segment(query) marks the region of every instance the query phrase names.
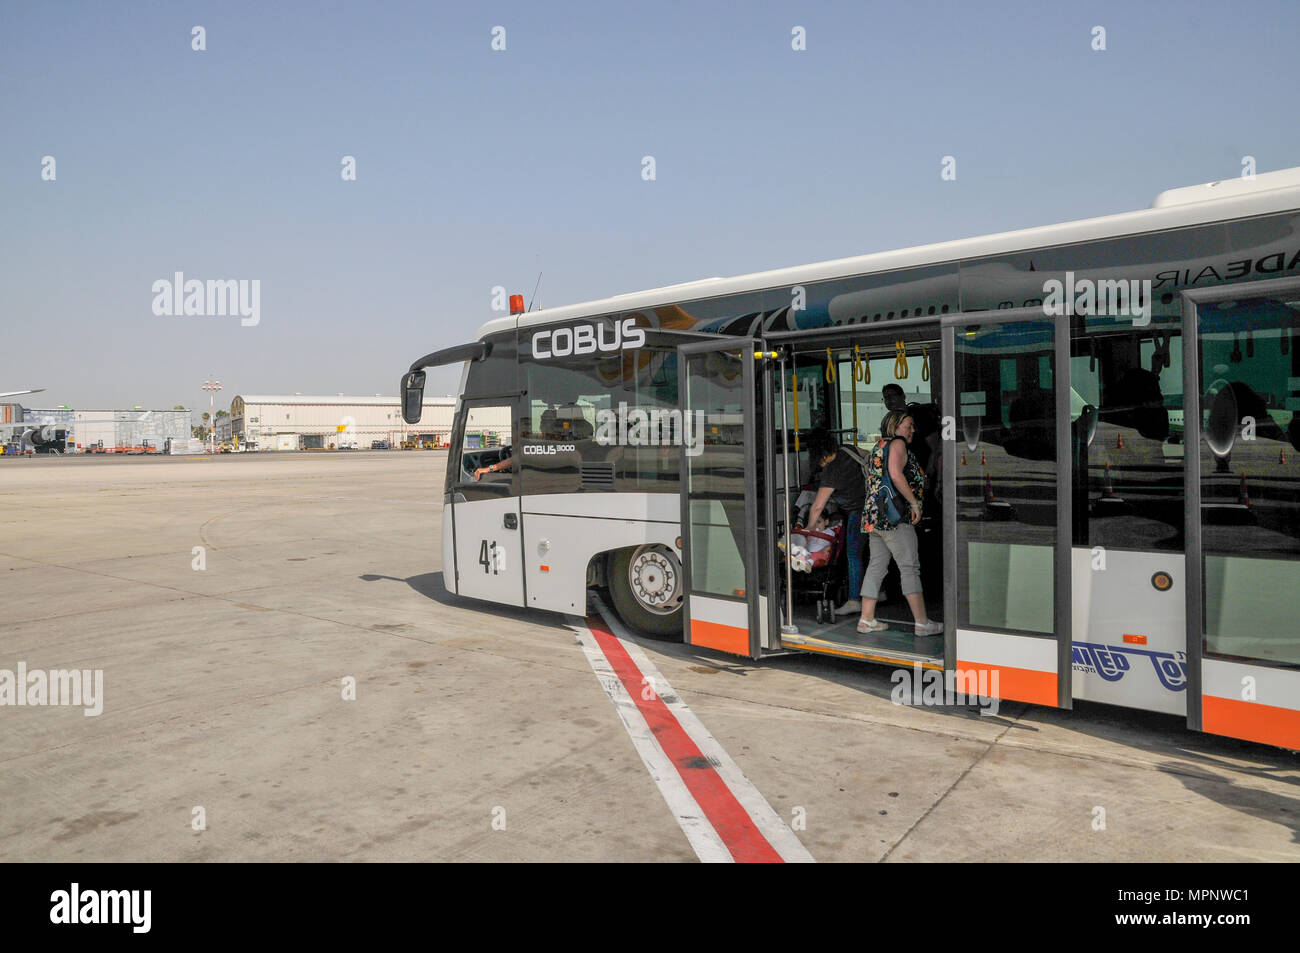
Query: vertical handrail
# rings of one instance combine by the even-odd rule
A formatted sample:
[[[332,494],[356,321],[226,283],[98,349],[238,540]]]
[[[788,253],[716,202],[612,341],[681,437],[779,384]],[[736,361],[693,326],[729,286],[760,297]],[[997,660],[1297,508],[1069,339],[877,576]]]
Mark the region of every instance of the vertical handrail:
[[[798,456],[800,452],[799,425],[798,385],[797,376],[797,363],[792,357],[791,367],[792,379],[793,425],[794,448],[796,455],[796,479],[801,482],[801,474]],[[784,368],[784,355],[782,361]]]
[[[781,352],[779,375],[781,382],[781,400],[783,480],[784,487],[786,542],[785,564],[786,568],[786,618],[782,628],[782,634],[798,634],[798,630],[793,621],[793,589],[791,552],[792,548],[793,524],[791,516],[789,451],[789,435],[786,405],[786,391],[785,380],[786,364],[784,348]]]
[[[857,355],[859,346],[855,345],[854,350],[853,363],[850,371],[851,383],[853,437],[854,448],[858,448],[859,443],[858,434],[859,429],[858,422],[858,411],[857,392],[856,388],[859,368]]]

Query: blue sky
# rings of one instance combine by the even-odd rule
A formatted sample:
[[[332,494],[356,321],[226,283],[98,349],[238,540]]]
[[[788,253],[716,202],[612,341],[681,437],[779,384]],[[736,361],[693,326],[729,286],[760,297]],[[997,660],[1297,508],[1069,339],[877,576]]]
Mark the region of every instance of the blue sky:
[[[416,355],[468,339],[489,318],[493,285],[530,295],[541,270],[540,303],[558,305],[713,275],[722,276],[1141,208],[1161,189],[1239,175],[1242,156],[1254,155],[1260,172],[1300,165],[1294,91],[1300,84],[1300,4],[1074,3],[663,3],[631,5],[575,4],[0,2],[0,388],[46,386],[28,406],[208,406],[200,382],[217,374],[226,406],[236,393],[395,393],[399,374]],[[237,317],[154,316],[152,283],[181,270],[189,278],[260,279],[261,323],[242,328]],[[451,392],[456,373],[433,372],[428,392]],[[942,156],[957,157],[957,181],[940,180]],[[342,156],[356,156],[357,181],[340,179]],[[1089,48],[1094,25],[1106,27],[1106,52]],[[807,51],[791,50],[793,26],[807,28]],[[641,180],[643,155],[656,157],[657,180]],[[206,28],[206,51],[191,50],[192,26]],[[55,157],[57,180],[41,181],[43,156]],[[505,26],[507,50],[493,52],[491,29]]]

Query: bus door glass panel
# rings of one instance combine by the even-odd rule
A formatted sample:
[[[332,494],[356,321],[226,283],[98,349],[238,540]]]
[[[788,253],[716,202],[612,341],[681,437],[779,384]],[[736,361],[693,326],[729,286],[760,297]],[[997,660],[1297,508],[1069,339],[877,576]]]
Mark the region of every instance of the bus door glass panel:
[[[1208,731],[1294,748],[1300,747],[1300,513],[1300,291],[1291,294],[1198,305],[1200,404],[1200,525],[1203,578],[1202,727]]]
[[[788,368],[785,384],[785,419],[789,432],[789,444],[792,455],[792,479],[800,486],[809,479],[813,466],[808,459],[805,443],[806,437],[811,430],[820,428],[831,429],[834,425],[831,409],[826,399],[825,364],[805,354],[797,354],[794,359],[797,366],[792,370]],[[778,425],[782,419],[780,404],[780,385],[773,388],[773,419]]]
[[[1071,342],[1070,379],[1073,569],[1073,694],[1075,698],[1185,715],[1187,679],[1184,534],[1186,504],[1184,487],[1183,352],[1180,321],[1163,314],[1143,324],[1115,316],[1076,317]]]
[[[507,402],[486,400],[465,402],[460,444],[450,451],[459,458],[452,493],[458,594],[514,605],[523,605],[523,572],[519,498],[515,489],[517,468],[512,437],[513,404]]]
[[[956,480],[955,526],[957,611],[956,640],[958,675],[985,680],[979,694],[1052,706],[1058,705],[1057,585],[1058,560],[1069,556],[1069,539],[1058,539],[1058,508],[1070,501],[1058,498],[1057,389],[1055,321],[1047,319],[957,325],[954,329],[957,464],[946,478]]]
[[[755,566],[750,560],[756,524],[755,502],[747,489],[747,416],[751,425],[754,403],[752,345],[698,351],[688,348],[681,351],[685,416],[702,429],[702,444],[683,448],[685,549],[684,570],[687,584],[689,621],[687,642],[738,654],[751,654],[749,599]]]

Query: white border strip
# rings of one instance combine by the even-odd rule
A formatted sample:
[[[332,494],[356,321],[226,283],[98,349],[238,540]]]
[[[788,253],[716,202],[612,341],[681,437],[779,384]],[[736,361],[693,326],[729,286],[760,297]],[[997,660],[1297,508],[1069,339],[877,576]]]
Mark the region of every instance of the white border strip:
[[[959,627],[957,631],[957,658],[959,662],[970,662],[1052,673],[1057,673],[1057,643],[1053,636],[1025,636],[1001,633],[989,633]]]

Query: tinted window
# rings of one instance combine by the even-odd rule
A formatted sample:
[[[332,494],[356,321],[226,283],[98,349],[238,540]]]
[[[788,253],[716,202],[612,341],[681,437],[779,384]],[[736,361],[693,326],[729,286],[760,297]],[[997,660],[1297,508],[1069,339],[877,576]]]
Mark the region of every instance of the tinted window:
[[[1202,546],[1204,562],[1205,651],[1215,654],[1300,664],[1300,632],[1296,596],[1300,589],[1300,334],[1300,293],[1293,300],[1257,298],[1198,307],[1200,341]]]
[[[503,335],[496,335],[486,339],[492,345],[488,357],[481,361],[470,362],[468,366],[463,397],[496,396],[515,393],[518,389],[516,378],[517,370],[517,356],[514,331]]]
[[[956,540],[958,572],[958,609],[960,625],[978,629],[1050,634],[1054,631],[1054,568],[1056,537],[1057,487],[1054,391],[1049,387],[1054,369],[1054,330],[1049,320],[956,328],[956,366],[959,432],[958,436]]]
[[[747,536],[745,467],[744,419],[754,409],[747,403],[744,385],[745,352],[739,349],[732,351],[716,351],[689,356],[689,411],[703,420],[704,439],[699,454],[688,458],[690,503],[687,564],[692,592],[735,598],[746,596],[746,564]]]
[[[682,442],[700,439],[698,434],[686,432],[678,402],[678,377],[676,348],[644,347],[632,350],[524,362],[523,367],[526,389],[519,422],[523,456],[523,493],[529,494],[620,490],[678,493]]]
[[[1148,327],[1126,327],[1110,322],[1077,322],[1071,348],[1071,412],[1074,456],[1074,544],[1120,550],[1182,551],[1184,547],[1184,447],[1182,338],[1178,327],[1171,322],[1155,321]]]

